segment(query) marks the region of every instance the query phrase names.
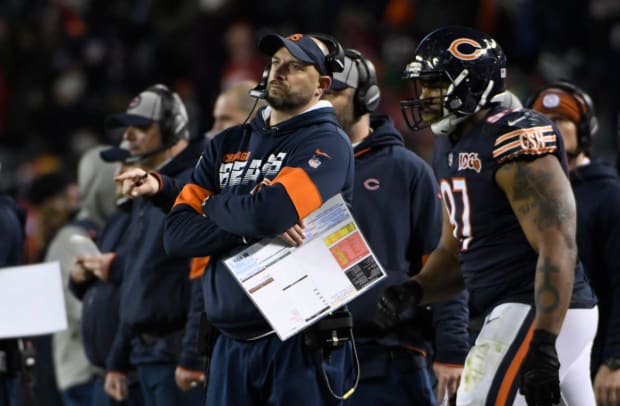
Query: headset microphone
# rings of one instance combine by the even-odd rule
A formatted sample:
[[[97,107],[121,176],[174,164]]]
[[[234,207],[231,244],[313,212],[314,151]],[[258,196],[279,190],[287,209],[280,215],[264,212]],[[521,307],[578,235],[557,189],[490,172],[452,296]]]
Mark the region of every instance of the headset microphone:
[[[127,164],[133,164],[141,162],[145,159],[169,148],[173,144],[167,143],[169,144],[164,144],[154,149],[143,154],[137,155],[132,156],[130,152],[126,150],[127,157],[122,160]]]
[[[271,64],[268,62],[264,69],[259,82],[256,87],[249,91],[249,95],[257,99],[265,99],[267,96],[267,88],[268,80],[270,72]]]
[[[132,156],[130,151],[128,149],[120,147],[113,147],[106,150],[99,152],[103,160],[109,162],[123,162],[127,164],[135,164],[141,162],[145,159],[166,149],[172,145],[169,143],[160,146],[152,150],[142,154]]]

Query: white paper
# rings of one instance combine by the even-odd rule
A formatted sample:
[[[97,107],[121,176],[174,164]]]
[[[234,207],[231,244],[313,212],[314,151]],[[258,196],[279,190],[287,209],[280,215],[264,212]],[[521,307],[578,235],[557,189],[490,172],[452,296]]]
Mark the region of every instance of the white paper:
[[[46,334],[67,329],[67,321],[60,267],[58,261],[31,265],[5,268],[0,268],[0,338],[8,338]]]
[[[384,277],[385,273],[361,233],[341,196],[337,195],[325,202],[323,206],[304,219],[305,241],[300,247],[289,247],[279,239],[264,240],[225,260],[225,264],[283,341],[360,295]]]
[[[100,251],[92,239],[79,234],[75,234],[70,237],[69,241],[71,245],[74,256],[96,256],[100,255]]]

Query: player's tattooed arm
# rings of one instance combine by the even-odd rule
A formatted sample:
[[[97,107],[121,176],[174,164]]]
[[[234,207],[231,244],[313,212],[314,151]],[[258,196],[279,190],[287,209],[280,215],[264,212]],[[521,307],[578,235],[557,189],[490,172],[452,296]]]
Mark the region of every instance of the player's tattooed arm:
[[[558,334],[570,300],[574,275],[576,256],[576,217],[575,204],[570,184],[556,157],[548,155],[531,161],[514,161],[502,165],[495,175],[497,183],[506,195],[518,220],[531,246],[539,254],[535,276],[535,300],[537,311],[537,326]]]
[[[560,291],[555,285],[554,281],[560,271],[558,267],[552,263],[551,258],[545,257],[542,261],[543,263],[537,266],[536,272],[537,274],[537,279],[541,279],[541,282],[537,284],[535,291],[535,302],[538,311],[545,314],[550,314],[557,310],[560,305]]]
[[[551,171],[534,168],[526,162],[514,162],[501,168],[500,171],[512,170],[514,173],[514,180],[512,186],[512,196],[511,203],[516,210],[521,214],[526,216],[532,213],[534,223],[539,230],[543,231],[549,228],[557,228],[561,230],[563,224],[567,221],[574,220],[574,213],[571,212],[571,207],[561,198],[562,194],[553,189],[553,178],[555,174]]]

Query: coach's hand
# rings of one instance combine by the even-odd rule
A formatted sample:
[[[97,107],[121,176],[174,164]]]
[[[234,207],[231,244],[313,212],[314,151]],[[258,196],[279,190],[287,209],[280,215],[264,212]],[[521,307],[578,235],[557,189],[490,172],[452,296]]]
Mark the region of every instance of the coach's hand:
[[[415,310],[421,299],[422,295],[422,287],[418,282],[411,280],[404,283],[387,287],[378,301],[377,310],[375,317],[375,322],[381,329],[389,329],[395,326],[402,320],[413,318]]]
[[[560,391],[559,372],[560,364],[555,347],[556,335],[550,332],[540,329],[535,329],[529,350],[520,370],[521,382],[520,391],[525,397],[528,406],[551,406],[560,402]]]

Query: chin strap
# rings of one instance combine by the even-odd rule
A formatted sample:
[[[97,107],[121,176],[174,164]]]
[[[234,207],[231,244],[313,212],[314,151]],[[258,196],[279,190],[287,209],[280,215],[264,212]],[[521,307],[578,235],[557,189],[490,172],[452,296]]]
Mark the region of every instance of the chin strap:
[[[431,129],[435,135],[442,136],[451,134],[459,124],[472,115],[480,111],[483,107],[487,105],[487,99],[494,85],[494,81],[490,80],[473,112],[463,115],[458,115],[455,113],[450,113],[446,115],[439,120],[431,124]],[[507,92],[503,92],[491,98],[490,102],[499,102],[500,101],[495,99]],[[449,89],[450,94],[451,89]]]
[[[458,117],[453,113],[452,113],[433,123],[432,122],[431,127],[432,132],[437,136],[446,136],[452,133],[459,123],[460,123],[470,116],[466,116]]]

